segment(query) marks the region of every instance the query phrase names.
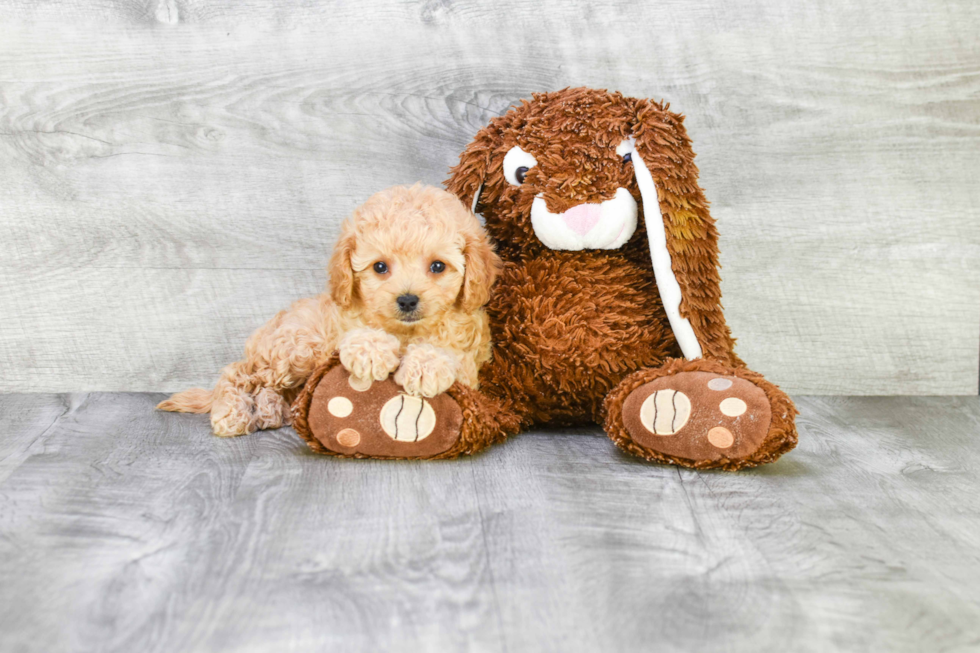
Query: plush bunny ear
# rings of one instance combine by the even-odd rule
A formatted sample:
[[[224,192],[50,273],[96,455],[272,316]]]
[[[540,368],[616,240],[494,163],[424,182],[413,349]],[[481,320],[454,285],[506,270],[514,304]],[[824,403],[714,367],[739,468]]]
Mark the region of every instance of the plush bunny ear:
[[[490,165],[492,152],[495,146],[495,137],[496,131],[493,125],[489,125],[480,131],[473,140],[460,155],[460,162],[450,170],[450,177],[445,183],[446,189],[455,195],[476,215],[484,184]]]
[[[721,310],[718,265],[717,231],[698,182],[693,150],[680,116],[649,100],[637,100],[633,136],[625,147],[630,153],[641,196],[653,267],[659,292],[673,332],[684,356],[690,360],[706,356],[737,365],[742,363],[733,352],[734,342]]]

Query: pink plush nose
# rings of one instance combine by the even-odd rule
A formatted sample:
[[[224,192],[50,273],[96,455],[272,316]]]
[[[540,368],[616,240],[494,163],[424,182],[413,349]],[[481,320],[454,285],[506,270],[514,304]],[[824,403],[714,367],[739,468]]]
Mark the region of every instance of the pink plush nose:
[[[591,230],[600,219],[601,215],[601,205],[585,203],[574,207],[561,214],[566,225],[575,232],[580,235],[585,235]]]

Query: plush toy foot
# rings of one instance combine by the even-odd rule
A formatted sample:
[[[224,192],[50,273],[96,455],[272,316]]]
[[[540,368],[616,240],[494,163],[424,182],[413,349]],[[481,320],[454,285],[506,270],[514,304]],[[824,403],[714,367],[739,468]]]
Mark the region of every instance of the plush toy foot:
[[[789,398],[778,388],[750,370],[731,368],[716,361],[699,359],[694,361],[674,360],[657,369],[640,371],[626,378],[606,399],[606,431],[617,445],[629,452],[647,459],[697,468],[719,468],[734,470],[771,462],[796,445],[797,437],[794,422],[797,411]]]
[[[401,459],[450,458],[475,452],[500,439],[518,427],[500,420],[494,413],[494,407],[479,393],[456,383],[445,393],[427,398],[409,395],[389,377],[382,381],[375,381],[367,388],[352,379],[336,357],[313,374],[293,405],[293,426],[315,452],[345,457]]]

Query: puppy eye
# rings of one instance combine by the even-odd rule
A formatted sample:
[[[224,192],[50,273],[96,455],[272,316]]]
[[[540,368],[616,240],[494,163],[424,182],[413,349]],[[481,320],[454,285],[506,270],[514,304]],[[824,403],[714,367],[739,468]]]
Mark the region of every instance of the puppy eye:
[[[373,269],[378,275],[384,274],[388,272],[388,267],[386,263],[378,261],[373,265]]]
[[[623,156],[622,160],[624,164],[631,162],[632,158],[632,152],[628,152]]]
[[[526,175],[537,163],[534,156],[523,150],[518,146],[514,146],[505,155],[503,163],[504,175],[507,181],[512,185],[518,186],[524,183]]]
[[[430,266],[430,271],[436,274],[442,273],[446,269],[446,265],[441,261],[434,261]]]

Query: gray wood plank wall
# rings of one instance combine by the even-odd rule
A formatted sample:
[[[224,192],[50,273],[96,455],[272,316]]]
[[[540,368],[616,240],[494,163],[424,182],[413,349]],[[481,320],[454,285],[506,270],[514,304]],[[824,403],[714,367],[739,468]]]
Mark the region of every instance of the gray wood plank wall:
[[[169,390],[212,382],[219,367],[238,356],[247,334],[291,300],[316,293],[326,282],[323,269],[341,219],[372,192],[397,183],[440,182],[472,135],[490,118],[532,92],[583,84],[668,100],[687,116],[706,190],[722,233],[725,305],[744,359],[793,393],[919,394],[976,393],[980,326],[980,4],[970,0],[786,3],[773,0],[670,0],[654,3],[607,0],[349,2],[110,0],[100,2],[0,0],[0,391]]]

